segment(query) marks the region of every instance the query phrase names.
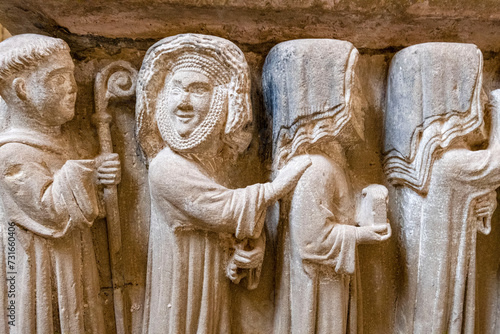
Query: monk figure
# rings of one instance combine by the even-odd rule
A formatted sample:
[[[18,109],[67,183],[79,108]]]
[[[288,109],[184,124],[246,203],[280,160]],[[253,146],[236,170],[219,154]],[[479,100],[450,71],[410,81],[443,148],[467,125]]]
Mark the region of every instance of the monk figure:
[[[90,228],[97,217],[103,215],[100,203],[100,192],[103,185],[116,184],[120,181],[120,164],[117,155],[100,156],[95,159],[82,160],[77,157],[60,127],[74,117],[77,88],[73,73],[74,67],[68,45],[62,40],[39,35],[26,34],[14,36],[0,43],[0,94],[5,103],[5,126],[0,136],[0,208],[7,276],[13,280],[9,281],[8,307],[14,310],[4,321],[8,322],[10,333],[27,334],[78,333],[105,333],[104,322],[99,296],[100,288],[91,232]]]

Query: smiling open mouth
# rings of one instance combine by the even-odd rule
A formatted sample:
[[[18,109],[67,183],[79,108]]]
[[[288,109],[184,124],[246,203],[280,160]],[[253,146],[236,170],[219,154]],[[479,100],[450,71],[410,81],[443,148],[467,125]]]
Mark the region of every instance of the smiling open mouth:
[[[187,112],[178,110],[175,112],[175,116],[179,119],[184,122],[186,122],[192,119],[195,115],[196,114],[191,111],[189,111]]]

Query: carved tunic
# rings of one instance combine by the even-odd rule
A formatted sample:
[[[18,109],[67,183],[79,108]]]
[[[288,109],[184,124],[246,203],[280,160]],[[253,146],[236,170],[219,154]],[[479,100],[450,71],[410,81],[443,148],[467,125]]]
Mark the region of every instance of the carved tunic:
[[[214,333],[231,333],[230,313],[230,281],[225,275],[228,248],[225,242],[227,237],[234,234],[238,239],[258,237],[264,222],[266,208],[270,202],[273,190],[271,184],[258,184],[239,189],[228,189],[215,182],[213,173],[206,170],[199,162],[176,153],[167,148],[157,155],[150,164],[149,179],[152,204],[144,326],[143,333]]]
[[[345,171],[338,163],[323,155],[310,155],[312,165],[300,179],[291,199],[282,203],[279,231],[280,231],[280,258],[276,312],[275,317],[275,333],[283,334],[288,333],[360,333],[361,328],[357,329],[357,317],[361,317],[361,310],[357,310],[357,294],[359,281],[356,272],[356,229],[354,221],[353,197]]]
[[[15,327],[11,326],[11,333],[27,334],[80,333],[104,333],[104,320],[98,295],[99,291],[99,283],[90,227],[99,212],[98,197],[94,176],[93,160],[68,160],[64,149],[51,138],[39,134],[11,132],[0,135],[0,189],[2,193],[0,211],[3,215],[4,244],[6,244],[7,222],[16,223],[16,257],[15,261],[16,283],[15,299],[16,307]],[[13,272],[12,268],[8,268],[7,272]]]
[[[480,227],[473,214],[472,201],[492,191],[500,185],[500,148],[496,147],[495,151],[472,151],[464,149],[456,149],[446,152],[434,164],[428,193],[421,203],[421,217],[416,217],[421,225],[420,230],[419,257],[426,260],[418,262],[418,272],[415,278],[416,284],[414,333],[474,333],[475,305],[476,251],[476,235]]]
[[[454,147],[458,140],[465,146],[476,136],[469,136],[484,123],[483,101],[481,97],[483,61],[481,52],[475,45],[452,43],[425,43],[406,48],[396,54],[392,60],[389,72],[385,126],[385,170],[390,182],[397,186],[394,191],[392,212],[400,226],[401,272],[404,277],[397,303],[397,331],[405,333],[474,333],[476,260],[476,234],[478,230],[478,220],[474,215],[474,200],[492,191],[499,186],[500,161],[497,143],[491,142],[488,150],[475,151]]]

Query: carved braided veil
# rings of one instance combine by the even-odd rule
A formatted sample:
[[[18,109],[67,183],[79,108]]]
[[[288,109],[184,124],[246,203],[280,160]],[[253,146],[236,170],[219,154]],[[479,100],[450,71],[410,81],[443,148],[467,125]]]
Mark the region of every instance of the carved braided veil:
[[[421,193],[426,193],[432,165],[439,151],[449,146],[454,139],[466,135],[480,126],[483,121],[483,112],[481,104],[482,70],[483,61],[481,52],[474,44],[442,43],[426,43],[406,48],[395,55],[390,66],[387,93],[387,103],[385,119],[385,151],[384,168],[389,181],[396,185],[405,185]]]
[[[182,34],[161,40],[152,46],[147,52],[138,76],[136,111],[136,135],[143,151],[148,160],[152,159],[168,144],[164,141],[171,141],[171,148],[178,151],[198,145],[206,138],[207,132],[217,122],[226,121],[223,140],[234,152],[241,152],[247,148],[251,139],[251,131],[252,113],[249,93],[250,89],[249,70],[244,56],[240,49],[230,41],[218,37],[198,34]],[[190,141],[183,142],[169,130],[160,131],[157,121],[162,121],[162,117],[157,117],[156,113],[162,111],[165,80],[174,71],[188,66],[206,74],[215,81],[214,100],[221,100],[223,105],[212,105],[211,109],[223,107],[227,109],[227,118],[224,111],[216,110],[209,114],[211,118],[200,124],[201,128],[194,131]]]

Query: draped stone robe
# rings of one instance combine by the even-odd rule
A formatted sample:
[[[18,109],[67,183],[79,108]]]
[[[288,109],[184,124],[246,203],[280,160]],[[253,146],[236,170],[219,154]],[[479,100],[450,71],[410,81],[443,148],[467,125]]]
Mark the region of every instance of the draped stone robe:
[[[15,326],[10,326],[10,333],[26,334],[81,333],[105,333],[104,320],[99,298],[99,281],[90,228],[100,209],[96,184],[93,160],[68,160],[67,150],[53,138],[37,133],[9,131],[0,135],[0,211],[2,218],[3,242],[4,246],[8,244],[9,221],[15,224],[15,239],[16,256],[13,262],[14,268],[8,266],[7,272],[15,272],[15,298],[9,299],[15,301]],[[0,328],[6,328],[5,323],[1,323]]]
[[[359,278],[356,267],[356,228],[354,224],[354,199],[347,174],[342,166],[324,154],[309,154],[312,164],[300,179],[290,200],[281,200],[279,234],[277,291],[274,330],[275,334],[332,333],[340,334],[347,333],[361,333],[362,327],[357,328],[361,314],[361,309],[358,305]]]
[[[184,156],[165,148],[152,160],[149,170],[149,181],[152,205],[145,308],[143,334],[167,333],[176,334],[181,333],[220,334],[231,332],[230,306],[229,290],[231,282],[225,275],[229,248],[227,240],[232,239],[258,238],[264,223],[266,209],[274,196],[271,184],[257,184],[239,189],[228,189],[215,181],[214,171],[204,167],[196,158]]]
[[[388,79],[387,104],[385,115],[385,155],[384,168],[389,181],[396,186],[391,195],[393,222],[399,225],[400,234],[401,282],[397,300],[396,329],[402,333],[473,333],[475,317],[476,232],[489,230],[481,228],[474,214],[474,201],[495,189],[500,183],[500,163],[498,143],[492,142],[487,150],[473,151],[457,147],[472,138],[467,138],[484,124],[482,85],[483,60],[481,51],[474,44],[448,43],[425,43],[405,48],[392,58]],[[498,129],[493,128],[495,134],[490,140],[498,140]]]
[[[464,149],[453,149],[444,153],[434,164],[428,194],[424,199],[409,189],[399,191],[402,196],[401,202],[407,210],[406,233],[420,235],[419,239],[412,242],[414,236],[406,235],[408,270],[408,287],[400,298],[398,328],[399,332],[418,333],[474,333],[476,277],[476,243],[477,233],[484,230],[489,231],[488,227],[484,228],[474,216],[474,200],[489,193],[500,185],[500,147],[495,146],[492,150],[471,151]]]

